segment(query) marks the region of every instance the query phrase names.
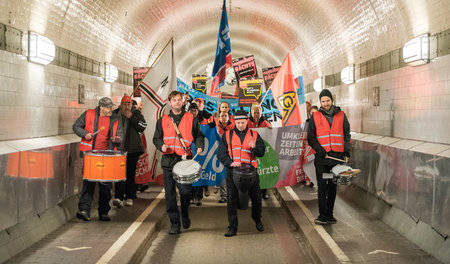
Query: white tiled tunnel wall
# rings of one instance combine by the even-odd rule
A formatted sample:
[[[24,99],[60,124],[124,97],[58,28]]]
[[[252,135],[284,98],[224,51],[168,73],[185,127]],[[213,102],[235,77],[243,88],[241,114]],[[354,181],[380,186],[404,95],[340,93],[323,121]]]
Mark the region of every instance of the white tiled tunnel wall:
[[[352,131],[363,133],[441,143],[450,144],[450,56],[447,55],[425,65],[414,67],[408,66],[359,80],[355,84],[330,87],[337,105],[341,106],[348,116]],[[379,106],[373,106],[372,92],[374,87],[379,87]],[[318,98],[319,92],[307,94],[307,99],[311,101],[313,105],[320,105]]]
[[[72,133],[72,125],[82,112],[89,108],[93,108],[98,104],[98,99],[104,96],[112,97],[113,101],[119,102],[122,94],[132,92],[132,87],[116,83],[110,84],[100,78],[52,65],[45,66],[28,62],[23,56],[0,50],[0,123],[0,140],[5,140],[29,138],[51,136]],[[78,104],[78,84],[85,85],[85,104]]]

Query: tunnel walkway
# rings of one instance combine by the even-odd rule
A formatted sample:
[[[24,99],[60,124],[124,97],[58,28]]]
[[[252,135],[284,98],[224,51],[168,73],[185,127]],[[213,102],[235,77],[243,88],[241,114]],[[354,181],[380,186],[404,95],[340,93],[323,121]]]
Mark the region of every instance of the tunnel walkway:
[[[294,187],[282,188],[272,193],[269,200],[263,202],[262,220],[265,227],[265,232],[258,232],[250,215],[250,210],[239,211],[239,227],[237,236],[229,238],[224,237],[227,227],[226,205],[217,203],[218,195],[211,192],[211,196],[204,199],[202,206],[191,205],[190,214],[192,224],[189,230],[182,229],[181,235],[169,236],[167,232],[169,226],[161,187],[152,187],[145,192],[140,194],[133,207],[113,208],[110,212],[111,222],[98,221],[96,210],[92,210],[91,222],[84,222],[75,218],[36,244],[12,258],[6,263],[210,263],[373,263],[440,263],[435,259],[421,250],[398,233],[366,211],[349,201],[338,197],[336,201],[335,216],[338,220],[338,224],[322,227],[311,223],[317,214],[317,197],[315,189],[299,185]]]

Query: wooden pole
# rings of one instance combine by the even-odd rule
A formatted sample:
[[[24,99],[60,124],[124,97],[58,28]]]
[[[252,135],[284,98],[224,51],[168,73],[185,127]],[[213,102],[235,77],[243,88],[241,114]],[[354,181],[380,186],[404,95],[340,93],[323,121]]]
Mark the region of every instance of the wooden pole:
[[[160,57],[164,52],[165,50],[172,41],[173,43],[173,37],[170,38],[170,39],[159,54],[150,67],[149,71],[144,75],[141,81],[139,81],[138,85],[134,88],[132,93],[131,96],[133,97],[135,92],[139,87],[141,82],[145,79],[146,76],[150,71],[156,63]]]

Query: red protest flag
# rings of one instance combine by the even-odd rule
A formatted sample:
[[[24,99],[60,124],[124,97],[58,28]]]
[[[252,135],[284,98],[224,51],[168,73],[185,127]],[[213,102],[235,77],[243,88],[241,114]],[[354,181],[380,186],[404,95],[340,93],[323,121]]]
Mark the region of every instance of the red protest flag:
[[[280,69],[277,74],[270,87],[272,91],[274,99],[280,112],[282,116],[282,122],[283,126],[298,125],[302,123],[302,121],[297,93],[291,67],[290,59],[290,55],[288,54],[282,64]]]

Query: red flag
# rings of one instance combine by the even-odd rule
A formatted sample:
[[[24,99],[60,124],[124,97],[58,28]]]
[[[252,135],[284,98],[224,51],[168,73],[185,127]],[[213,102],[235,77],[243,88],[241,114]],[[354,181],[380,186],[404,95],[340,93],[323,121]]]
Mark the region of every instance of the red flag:
[[[302,120],[300,110],[300,105],[299,103],[294,80],[291,67],[290,59],[290,55],[288,54],[281,66],[281,67],[270,87],[272,91],[274,99],[280,112],[282,116],[282,122],[283,126],[298,125],[302,123]]]

